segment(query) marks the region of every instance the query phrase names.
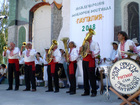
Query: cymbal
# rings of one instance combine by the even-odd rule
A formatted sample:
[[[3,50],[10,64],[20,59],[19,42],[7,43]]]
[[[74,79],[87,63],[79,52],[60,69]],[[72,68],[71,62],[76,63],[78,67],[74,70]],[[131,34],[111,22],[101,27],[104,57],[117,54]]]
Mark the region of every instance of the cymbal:
[[[125,51],[120,51],[123,53],[129,56],[138,55],[136,53]]]

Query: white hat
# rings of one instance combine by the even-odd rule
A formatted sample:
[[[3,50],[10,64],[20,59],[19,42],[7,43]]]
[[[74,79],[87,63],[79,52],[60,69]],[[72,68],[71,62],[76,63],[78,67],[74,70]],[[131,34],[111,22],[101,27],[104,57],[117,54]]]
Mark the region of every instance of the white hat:
[[[113,41],[112,44],[117,44],[118,46],[118,42],[117,41]]]
[[[48,47],[46,47],[45,50],[50,48]]]
[[[133,38],[132,41],[135,43],[139,44],[137,40],[137,38]]]

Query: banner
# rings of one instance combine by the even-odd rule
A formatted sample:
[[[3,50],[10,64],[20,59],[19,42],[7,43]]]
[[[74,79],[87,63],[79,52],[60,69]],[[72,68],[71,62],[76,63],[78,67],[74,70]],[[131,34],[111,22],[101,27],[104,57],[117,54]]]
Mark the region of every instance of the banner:
[[[70,3],[70,40],[75,42],[77,46],[78,49],[82,44],[88,30],[90,28],[94,29],[96,33],[97,34],[93,36],[93,40],[99,43],[100,49],[101,58],[105,57],[109,57],[112,50],[112,46],[111,43],[114,39],[114,0],[71,0]]]

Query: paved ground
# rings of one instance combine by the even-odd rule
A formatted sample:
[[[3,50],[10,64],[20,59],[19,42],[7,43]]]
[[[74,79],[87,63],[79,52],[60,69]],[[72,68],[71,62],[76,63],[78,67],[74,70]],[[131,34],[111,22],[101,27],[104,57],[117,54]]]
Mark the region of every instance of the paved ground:
[[[73,95],[66,94],[66,92],[68,89],[69,88],[60,89],[60,92],[58,93],[50,92],[49,94],[47,91],[47,93],[44,91],[48,89],[44,87],[37,87],[37,91],[36,92],[26,91],[28,92],[22,91],[25,87],[26,86],[20,86],[20,87],[19,91],[13,91],[15,90],[8,91],[4,90],[8,88],[8,85],[6,84],[1,84],[0,87],[0,95],[1,93],[0,100],[0,105],[119,105],[121,102],[121,100],[118,100],[116,95],[110,91],[109,90],[110,95],[110,99],[108,100],[106,99],[104,95],[100,95],[98,91],[98,93],[96,97],[85,96],[81,96],[81,93],[83,93],[83,89],[77,89],[77,94]]]

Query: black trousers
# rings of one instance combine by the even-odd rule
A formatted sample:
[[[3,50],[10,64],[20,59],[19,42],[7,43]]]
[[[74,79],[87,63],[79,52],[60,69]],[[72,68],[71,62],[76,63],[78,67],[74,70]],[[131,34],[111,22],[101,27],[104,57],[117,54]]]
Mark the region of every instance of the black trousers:
[[[63,64],[59,63],[58,66],[59,64],[59,70],[58,73],[59,71],[58,75],[60,79],[66,79],[66,76]]]
[[[16,67],[14,63],[9,63],[8,66],[8,76],[9,88],[12,89],[13,89],[13,85],[12,87],[13,83],[13,74],[14,72],[15,80],[15,89],[19,89],[19,71],[16,71]]]
[[[68,91],[72,92],[76,92],[76,77],[75,76],[77,67],[77,63],[74,63],[74,74],[69,74],[69,78],[70,86],[70,90]]]
[[[55,66],[55,72],[52,76],[51,71],[51,65],[48,65],[47,71],[48,75],[48,90],[53,90],[52,81],[52,77],[54,80],[54,84],[56,92],[57,91],[59,91],[59,80],[58,75],[59,65],[57,63]]]
[[[36,71],[35,69],[36,72],[35,73],[39,75],[36,76],[38,80],[43,80],[43,76],[42,65],[37,64],[36,67]]]
[[[90,92],[90,86],[92,88],[91,93],[93,93],[97,94],[96,87],[96,80],[95,71],[95,67],[90,68],[92,67],[89,68],[89,62],[88,61],[84,61],[82,62],[83,68],[84,82],[84,93],[85,93],[89,94]],[[89,83],[90,81],[90,85]]]
[[[36,89],[36,85],[35,76],[35,71],[32,71],[32,66],[30,65],[26,65],[25,63],[25,69],[24,67],[25,73],[25,81],[26,89],[29,90],[30,90],[30,81],[32,85],[32,89]]]

